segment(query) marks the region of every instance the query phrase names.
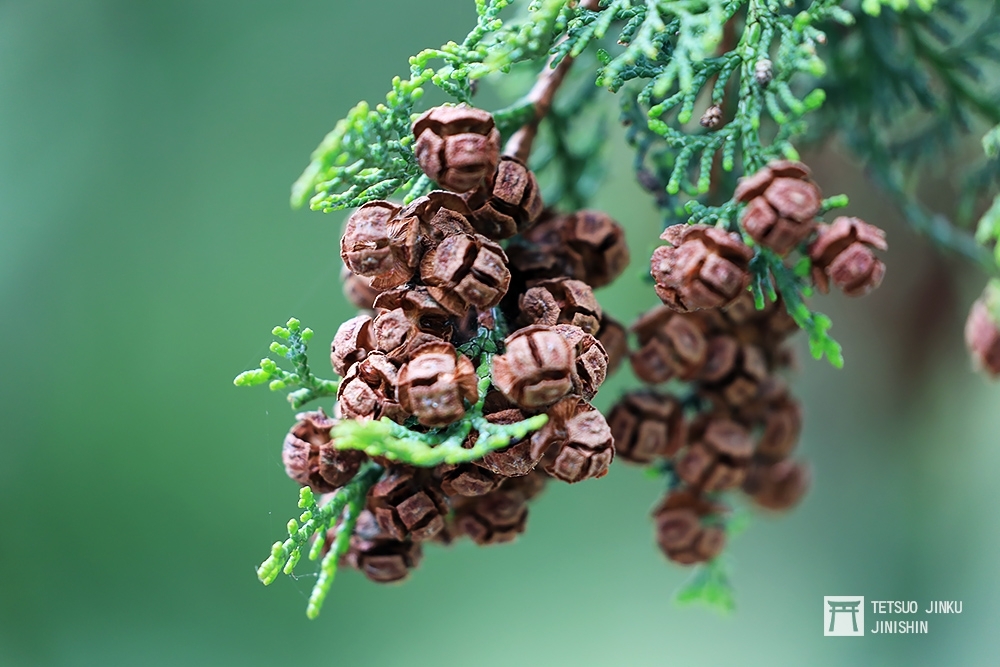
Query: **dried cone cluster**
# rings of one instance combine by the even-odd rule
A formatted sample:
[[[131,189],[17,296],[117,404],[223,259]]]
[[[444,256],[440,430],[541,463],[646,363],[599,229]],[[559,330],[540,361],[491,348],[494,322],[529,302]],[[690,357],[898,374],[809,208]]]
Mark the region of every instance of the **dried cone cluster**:
[[[651,386],[676,378],[688,382],[691,394],[683,400],[650,387],[624,395],[608,417],[619,457],[633,463],[666,465],[673,474],[674,486],[654,512],[658,544],[669,558],[684,565],[713,559],[725,545],[724,506],[714,497],[719,491],[742,490],[760,507],[776,510],[789,509],[800,501],[808,486],[808,468],[790,458],[797,444],[802,423],[801,408],[777,374],[791,359],[783,343],[797,328],[779,301],[758,312],[748,291],[724,308],[679,312],[661,305],[640,318],[632,327],[640,346],[630,354],[635,374]]]
[[[289,476],[319,493],[331,493],[350,481],[367,458],[362,452],[336,449],[330,432],[340,419],[390,419],[417,430],[443,429],[464,418],[479,401],[476,346],[462,348],[485,330],[503,326],[504,348],[492,358],[492,388],[482,400],[482,417],[492,424],[512,424],[542,413],[549,416],[545,427],[474,462],[425,468],[378,459],[385,472],[369,491],[366,508],[360,517],[344,561],[377,582],[402,580],[420,561],[424,541],[450,542],[464,535],[480,545],[508,542],[525,530],[529,502],[552,477],[570,483],[604,476],[615,455],[612,429],[590,402],[607,376],[627,355],[627,330],[604,313],[592,290],[609,283],[629,264],[622,226],[596,210],[561,215],[544,209],[535,175],[515,158],[500,155],[499,134],[489,113],[464,106],[442,106],[424,113],[413,125],[415,157],[427,176],[442,187],[404,206],[383,200],[362,205],[348,218],[341,241],[344,293],[363,312],[341,325],[331,345],[331,365],[342,378],[332,418],[321,411],[302,414],[284,443],[284,460]],[[465,446],[473,446],[479,434],[473,429]]]
[[[650,269],[663,305],[644,314],[631,327],[639,346],[629,355],[636,375],[650,386],[677,379],[688,384],[689,395],[683,400],[650,387],[624,395],[608,417],[619,457],[633,463],[661,465],[672,472],[673,486],[654,512],[658,544],[669,559],[686,564],[712,560],[725,545],[724,506],[716,499],[719,492],[740,489],[758,505],[771,510],[789,509],[800,501],[809,486],[809,469],[792,458],[802,426],[801,408],[778,374],[792,359],[783,342],[798,329],[780,299],[757,311],[749,289],[754,251],[739,235],[718,227],[697,224],[670,226],[661,237],[669,243],[653,252]],[[856,218],[839,217],[830,224],[816,222],[822,206],[821,192],[803,163],[782,160],[774,162],[740,182],[734,197],[745,205],[740,221],[743,233],[757,245],[783,258],[797,251],[810,258],[813,282],[824,292],[831,283],[850,296],[861,296],[879,285],[886,269],[874,251],[887,249],[883,231]],[[1000,371],[1000,338],[996,325],[984,326],[981,307],[970,319],[967,339],[984,361],[992,348],[996,366]]]

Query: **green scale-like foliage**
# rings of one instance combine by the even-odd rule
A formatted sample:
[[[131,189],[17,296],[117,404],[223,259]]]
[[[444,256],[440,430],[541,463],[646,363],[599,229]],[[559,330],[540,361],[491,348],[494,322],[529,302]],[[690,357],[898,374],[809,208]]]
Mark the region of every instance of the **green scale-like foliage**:
[[[825,111],[812,123],[807,141],[814,144],[838,135],[863,162],[880,187],[893,199],[913,228],[937,244],[968,258],[994,273],[997,263],[975,239],[969,229],[984,192],[994,189],[1000,177],[1000,161],[972,162],[955,189],[962,191],[952,211],[938,213],[921,201],[920,192],[924,177],[939,165],[942,151],[952,150],[963,133],[1000,124],[1000,87],[995,84],[1000,66],[1000,6],[993,2],[961,2],[957,0],[939,0],[930,14],[922,1],[917,7],[876,15],[858,14],[856,28],[849,32],[831,31],[825,57],[829,69],[822,83],[828,95]],[[951,175],[934,172],[935,181],[947,183]]]

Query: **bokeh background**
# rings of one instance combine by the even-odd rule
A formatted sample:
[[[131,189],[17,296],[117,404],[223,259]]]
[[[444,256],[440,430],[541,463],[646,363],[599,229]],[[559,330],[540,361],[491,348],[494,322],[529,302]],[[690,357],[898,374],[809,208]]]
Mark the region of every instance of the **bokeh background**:
[[[807,406],[801,453],[814,463],[815,489],[789,517],[758,519],[732,546],[739,608],[732,616],[672,604],[672,595],[687,575],[664,560],[654,546],[648,513],[662,489],[638,469],[616,466],[607,478],[570,487],[555,484],[532,506],[529,530],[516,544],[486,549],[429,547],[422,567],[406,585],[382,588],[343,571],[318,622],[304,618],[311,569],[264,589],[253,572],[295,511],[296,487],[283,473],[278,452],[293,415],[275,393],[232,387],[232,377],[265,355],[271,327],[294,314],[317,331],[316,367],[323,368],[323,344],[349,312],[337,282],[336,244],[341,216],[289,210],[288,189],[319,140],[357,99],[379,100],[414,51],[464,35],[473,18],[472,1],[252,1],[6,0],[0,3],[0,346],[0,666],[69,665],[371,664],[376,665],[989,665],[1000,651],[997,486],[1000,388],[972,374],[961,343],[961,320],[984,280],[911,235],[835,145],[809,157],[826,192],[851,192],[852,212],[887,227],[892,248],[884,287],[866,299],[821,298],[848,357],[843,372],[804,356],[793,384]],[[963,600],[962,616],[931,618],[930,635],[827,640],[821,636],[823,594],[899,600]],[[630,180],[625,149],[614,150],[608,181],[594,202],[624,222],[639,264],[654,243],[658,222],[649,201]],[[626,321],[656,302],[634,271],[599,295],[613,314]],[[630,380],[623,376],[602,392],[605,407]]]

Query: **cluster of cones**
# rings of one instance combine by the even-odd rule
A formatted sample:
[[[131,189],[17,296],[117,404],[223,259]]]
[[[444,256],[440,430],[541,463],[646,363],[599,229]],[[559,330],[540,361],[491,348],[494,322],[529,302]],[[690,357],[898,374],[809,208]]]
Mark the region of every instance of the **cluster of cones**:
[[[377,458],[385,471],[370,490],[344,560],[374,581],[385,582],[401,580],[420,560],[422,543],[467,537],[482,545],[509,541],[524,530],[528,503],[553,478],[571,483],[605,475],[615,453],[607,420],[588,402],[626,353],[626,329],[604,315],[592,289],[610,283],[629,262],[622,228],[605,214],[590,210],[558,215],[544,208],[534,174],[519,160],[500,154],[500,138],[490,113],[463,106],[443,106],[429,110],[413,124],[415,158],[426,175],[442,188],[405,205],[382,200],[365,204],[348,217],[341,243],[346,296],[363,312],[341,325],[331,345],[331,364],[342,379],[332,417],[320,410],[301,414],[284,443],[283,458],[289,477],[323,495],[348,484],[368,457],[362,451],[338,449],[330,433],[339,420],[389,419],[421,432],[442,429],[466,417],[482,397],[481,414],[491,424],[512,424],[542,413],[549,416],[545,427],[473,463],[423,468]],[[477,367],[486,359],[473,344],[488,330],[504,331],[504,352],[492,358],[490,391],[479,397]],[[477,434],[473,430],[466,445],[473,446]]]
[[[791,458],[801,427],[801,409],[777,374],[790,363],[784,340],[798,329],[779,300],[758,311],[749,293],[751,249],[740,236],[705,224],[668,227],[652,258],[651,273],[663,305],[645,314],[631,327],[639,346],[629,354],[627,330],[604,313],[592,290],[611,283],[630,262],[622,228],[606,214],[590,210],[560,215],[544,207],[535,176],[520,160],[500,153],[500,137],[490,113],[463,106],[434,107],[413,123],[415,158],[427,177],[442,187],[405,205],[382,200],[365,204],[348,217],[341,243],[345,295],[363,312],[340,326],[331,346],[331,366],[342,378],[332,417],[319,410],[301,414],[284,443],[283,458],[289,477],[323,495],[347,485],[368,458],[362,451],[337,449],[331,432],[340,420],[388,419],[423,432],[446,428],[477,410],[490,424],[513,424],[538,414],[549,416],[543,428],[472,463],[424,468],[377,458],[385,472],[370,490],[344,560],[376,582],[400,581],[420,562],[422,542],[468,538],[481,545],[510,541],[525,529],[528,502],[553,478],[570,483],[605,476],[616,452],[627,462],[660,465],[671,473],[671,489],[655,511],[658,541],[668,558],[685,564],[713,559],[724,546],[725,510],[718,493],[741,488],[760,506],[778,510],[796,505],[808,486],[808,469]],[[810,257],[814,281],[824,291],[831,283],[853,296],[878,286],[885,268],[873,251],[886,248],[882,231],[853,217],[819,225],[820,193],[803,164],[781,160],[742,180],[735,196],[746,205],[741,222],[747,237],[781,257],[801,251]],[[590,402],[607,376],[629,355],[637,377],[652,386],[676,379],[687,384],[685,398],[648,388],[625,395],[606,419]],[[479,344],[485,332],[503,332],[503,352],[489,359]],[[479,396],[480,375],[488,367],[491,389]]]
[[[757,506],[780,511],[796,505],[809,487],[808,468],[792,458],[802,426],[801,408],[779,375],[792,359],[784,343],[798,328],[779,299],[758,311],[748,290],[753,252],[739,235],[707,225],[677,225],[668,228],[661,237],[669,243],[653,252],[651,270],[662,305],[644,314],[631,326],[639,345],[630,355],[635,374],[651,387],[627,394],[613,409],[609,419],[620,459],[636,463],[660,465],[670,473],[671,487],[654,512],[659,546],[672,561],[687,564],[712,560],[725,547],[725,508],[719,493],[741,489]],[[797,251],[810,257],[814,283],[825,292],[831,283],[852,297],[866,293],[880,284],[886,268],[873,251],[886,249],[883,231],[856,218],[841,217],[828,225],[816,222],[822,204],[819,188],[811,181],[808,168],[798,162],[776,161],[740,182],[735,198],[747,204],[740,219],[744,231],[755,243],[784,258]],[[687,384],[684,398],[659,392],[652,387],[675,379]]]

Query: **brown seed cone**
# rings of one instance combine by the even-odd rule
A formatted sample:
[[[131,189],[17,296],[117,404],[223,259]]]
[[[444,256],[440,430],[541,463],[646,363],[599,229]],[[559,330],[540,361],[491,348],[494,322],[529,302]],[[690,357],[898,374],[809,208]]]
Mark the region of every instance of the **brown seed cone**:
[[[432,537],[444,527],[444,518],[448,512],[447,504],[430,471],[403,465],[389,467],[378,482],[370,488],[368,499],[368,507],[374,515],[381,529],[394,539],[423,541]]]
[[[692,315],[678,313],[666,306],[659,306],[642,315],[631,327],[639,339],[640,349],[631,354],[631,364],[636,375],[645,382],[652,384],[663,383],[675,376],[686,381],[696,376],[706,361],[708,347],[702,318]]]
[[[354,533],[351,538],[349,549],[344,558],[346,564],[362,573],[369,579],[378,583],[389,583],[403,580],[408,576],[409,572],[417,567],[422,557],[421,544],[408,540],[397,540],[381,529],[372,513],[365,509],[359,516]],[[337,529],[333,528],[326,534],[327,550],[332,545]]]
[[[794,450],[799,442],[803,420],[801,404],[785,389],[767,399],[757,420],[763,427],[758,437],[754,455],[757,459],[768,462],[778,461],[787,458]]]
[[[372,289],[383,291],[403,284],[410,280],[417,271],[421,260],[428,250],[439,245],[444,238],[456,234],[470,234],[474,232],[466,217],[470,213],[464,201],[456,194],[444,191],[435,191],[417,199],[402,209],[388,202],[375,202],[361,207],[349,218],[342,244],[342,257],[345,247],[355,248],[356,265],[365,260],[369,263],[359,267],[347,262],[350,269],[359,275],[369,276]],[[367,257],[374,254],[382,261],[377,265]],[[391,215],[386,216],[386,206],[392,206]],[[360,273],[358,269],[367,269],[368,273]],[[367,211],[366,206],[373,206],[373,211]]]
[[[426,286],[401,286],[382,293],[374,302],[375,308],[382,310],[390,310],[401,309],[407,317],[417,328],[420,332],[429,334],[446,341],[451,339],[455,328],[454,316],[431,296]]]
[[[857,218],[837,217],[831,225],[819,225],[817,239],[809,246],[808,253],[813,265],[813,278],[818,289],[822,292],[828,292],[830,281],[848,296],[863,296],[879,286],[884,276],[885,264],[875,256],[873,249],[888,250],[884,231]]]
[[[754,448],[754,443],[747,429],[733,420],[723,417],[708,415],[692,423],[689,435],[690,445],[677,462],[675,468],[679,477],[689,485],[701,491],[712,492],[733,488],[741,484],[751,460]]]
[[[522,494],[525,500],[531,500],[539,495],[543,492],[550,477],[542,468],[537,468],[526,475],[509,478],[503,481],[502,486],[508,491],[516,491]]]
[[[516,331],[505,339],[506,352],[493,358],[492,378],[494,386],[516,405],[528,409],[542,408],[555,402],[569,393],[573,388],[575,373],[575,351],[562,335],[552,327],[534,325]]]
[[[762,196],[776,177],[790,178],[801,180],[809,180],[812,171],[806,165],[798,161],[782,160],[774,160],[764,168],[751,175],[740,178],[734,193],[734,199],[741,202],[747,202],[756,197]]]
[[[976,368],[983,371],[993,378],[1000,377],[1000,327],[991,314],[989,306],[990,288],[987,288],[987,292],[972,305],[964,330],[966,344]]]
[[[490,452],[474,463],[500,477],[519,477],[527,475],[535,468],[541,458],[533,456],[530,438],[525,438],[503,449]],[[521,410],[514,408],[509,408],[499,411],[485,414],[485,420],[495,424],[512,424],[526,419],[528,415]],[[470,446],[475,443],[476,433],[470,436]]]
[[[349,482],[357,472],[361,464],[366,458],[363,452],[355,450],[338,450],[332,445],[330,431],[336,423],[320,409],[313,412],[305,412],[297,415],[297,421],[284,440],[282,458],[288,476],[303,486],[308,486],[317,493],[328,493],[336,490]]]
[[[613,408],[608,419],[614,441],[616,454],[626,461],[634,463],[647,464],[659,457],[671,457],[684,446],[686,439],[686,425],[681,404],[672,397],[649,390],[640,390],[625,394]]]
[[[521,312],[520,320],[523,326],[534,324],[554,325],[559,324],[572,324],[590,334],[595,334],[599,331],[602,315],[602,310],[593,293],[591,287],[582,281],[564,278],[538,280],[530,284],[528,290],[519,296],[519,304]]]
[[[702,126],[708,129],[714,129],[719,127],[723,120],[723,109],[718,105],[713,104],[706,110],[699,121]]]
[[[409,266],[417,267],[424,253],[440,244],[446,237],[458,234],[475,234],[468,218],[471,212],[463,198],[455,193],[441,190],[436,190],[416,199],[400,211],[390,223],[393,239],[406,249]]]
[[[466,499],[458,504],[455,511],[455,524],[461,533],[467,535],[478,545],[488,545],[513,541],[517,535],[524,532],[528,513],[527,499],[525,494],[515,486],[507,487],[508,481],[498,489],[480,497]]]
[[[435,468],[435,475],[440,481],[440,487],[443,493],[450,497],[471,497],[482,496],[498,488],[504,478],[484,468],[470,463],[458,465],[442,464]]]
[[[500,135],[494,124],[492,115],[482,110],[461,105],[435,107],[422,114],[413,124],[413,133],[415,138],[414,151],[420,166],[426,175],[442,187],[455,192],[462,193],[474,189],[495,171],[500,155]]]
[[[790,509],[799,503],[808,490],[812,478],[808,467],[801,463],[790,459],[786,459],[772,464],[756,463],[750,468],[742,486],[743,490],[758,506],[777,511]]]
[[[592,335],[573,325],[561,324],[553,327],[570,345],[574,355],[574,361],[575,373],[573,377],[573,393],[581,396],[588,401],[594,398],[606,378],[609,357],[600,342]]]
[[[378,419],[385,416],[398,422],[404,421],[408,414],[397,402],[396,393],[398,374],[396,367],[384,353],[372,352],[363,360],[352,365],[343,378],[338,391],[337,416],[342,418],[357,419]]]
[[[799,331],[799,327],[789,313],[780,297],[775,301],[766,302],[762,310],[757,310],[752,293],[746,292],[720,312],[728,325],[718,329],[719,332],[730,331],[742,341],[752,343],[766,349],[775,350],[789,336]]]
[[[814,220],[821,207],[821,191],[809,178],[810,172],[806,166],[797,162],[782,160],[773,162],[751,176],[741,179],[735,194],[736,200],[747,203],[741,219],[744,230],[759,244],[769,248],[781,255],[785,255],[806,240],[815,227]]]
[[[584,210],[568,215],[543,215],[540,222],[523,234],[523,238],[509,247],[512,267],[527,279],[566,277],[582,281],[595,288],[610,284],[629,264],[629,253],[625,240],[623,228],[603,212]]]
[[[722,508],[703,499],[690,490],[678,490],[670,493],[653,512],[657,535],[657,541],[664,554],[671,560],[681,564],[691,564],[710,561],[720,554],[725,544],[725,532],[722,526],[705,522],[721,513]]]
[[[750,279],[749,262],[754,253],[735,235],[712,226],[679,224],[669,227],[660,237],[671,245],[656,248],[651,259],[651,273],[656,283],[656,293],[666,305],[680,312],[688,312],[701,309],[723,307],[735,300],[748,287]]]
[[[372,338],[374,339],[375,349],[386,354],[389,359],[395,363],[403,363],[408,360],[415,349],[429,342],[436,342],[440,340],[437,336],[421,332],[401,307],[391,310],[384,310],[376,316],[371,325]]]
[[[760,395],[762,383],[767,379],[769,372],[765,352],[755,345],[742,343],[732,335],[718,335],[711,338],[708,343],[705,363],[699,371],[695,379],[701,383],[700,392],[714,401],[720,406],[737,408],[754,400]]]
[[[600,326],[595,336],[604,348],[608,356],[607,375],[615,373],[629,353],[628,346],[628,333],[626,328],[619,322],[605,313],[601,319]]]
[[[381,292],[371,286],[371,279],[355,275],[346,265],[342,265],[340,275],[343,294],[349,303],[359,309],[370,310],[374,309],[374,302]]]
[[[371,279],[373,288],[384,289],[405,283],[414,273],[415,265],[411,264],[407,256],[408,248],[395,237],[394,222],[401,208],[389,201],[375,201],[363,205],[348,217],[341,241],[341,256],[345,264],[354,274]]]
[[[447,237],[435,248],[426,254],[421,262],[420,269],[421,278],[426,285],[431,296],[453,314],[463,316],[472,306],[483,311],[496,306],[507,292],[511,277],[507,265],[507,256],[499,245],[480,235],[459,234]]]
[[[475,402],[478,397],[478,378],[473,364],[467,357],[457,352],[452,344],[444,341],[424,343],[412,351],[412,357],[399,371],[397,384],[398,400],[403,409],[415,416],[421,425],[432,427],[443,427],[465,416],[464,401]]]
[[[513,157],[503,156],[491,181],[484,184],[464,197],[471,211],[469,219],[476,231],[493,240],[505,239],[525,231],[538,220],[543,207],[540,191],[534,175],[523,163]]]
[[[583,210],[571,215],[565,227],[565,236],[568,247],[580,258],[585,269],[584,276],[577,278],[596,288],[609,284],[622,273],[629,263],[629,252],[625,241],[624,230],[614,219],[601,211]]]
[[[360,315],[341,323],[331,344],[331,364],[334,372],[341,376],[345,375],[350,366],[365,359],[370,351],[376,348],[374,337],[372,331],[372,317],[365,315]]]
[[[614,439],[604,416],[591,405],[578,396],[568,396],[548,409],[549,422],[532,436],[532,456],[542,458],[541,465],[547,474],[569,483],[574,483],[587,479],[604,477],[614,457]]]

